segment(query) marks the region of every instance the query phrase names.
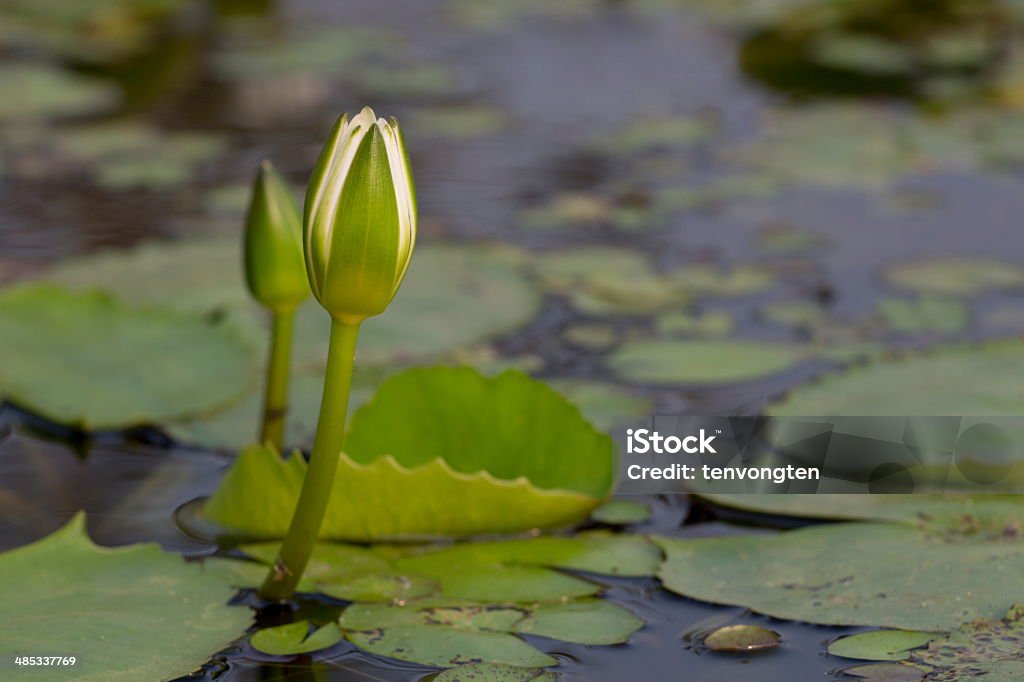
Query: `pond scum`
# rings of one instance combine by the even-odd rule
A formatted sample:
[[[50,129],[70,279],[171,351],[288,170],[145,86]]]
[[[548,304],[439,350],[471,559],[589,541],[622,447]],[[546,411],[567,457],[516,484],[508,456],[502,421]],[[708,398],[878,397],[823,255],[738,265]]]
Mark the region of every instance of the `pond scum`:
[[[1015,682],[1024,678],[1024,497],[977,492],[979,479],[1019,491],[1024,461],[972,447],[951,493],[925,495],[766,495],[687,492],[682,471],[677,496],[617,496],[615,431],[648,414],[923,415],[1020,416],[1024,369],[1024,264],[1016,253],[1020,205],[1022,4],[1016,0],[940,0],[925,10],[909,0],[623,0],[441,0],[425,3],[191,3],[180,0],[10,0],[0,10],[0,229],[0,345],[0,680],[290,679],[487,680],[837,679]],[[704,467],[703,479],[790,480],[817,469]],[[402,124],[361,109],[364,100],[396,112]],[[877,453],[865,451],[855,474],[870,478]]]

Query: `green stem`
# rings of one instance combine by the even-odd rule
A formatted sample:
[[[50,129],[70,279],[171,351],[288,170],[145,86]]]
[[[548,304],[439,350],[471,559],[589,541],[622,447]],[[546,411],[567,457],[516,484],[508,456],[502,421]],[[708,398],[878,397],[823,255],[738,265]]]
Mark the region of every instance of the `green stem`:
[[[266,599],[281,600],[289,598],[294,592],[316,543],[331,493],[339,457],[344,445],[345,428],[354,357],[359,325],[332,320],[329,350],[323,394],[315,439],[307,471],[290,526],[274,563],[260,590],[260,595]]]
[[[288,402],[288,389],[294,310],[274,311],[272,319],[272,334],[263,407],[263,416],[260,437],[260,442],[273,444],[278,451],[282,451],[285,424]]]

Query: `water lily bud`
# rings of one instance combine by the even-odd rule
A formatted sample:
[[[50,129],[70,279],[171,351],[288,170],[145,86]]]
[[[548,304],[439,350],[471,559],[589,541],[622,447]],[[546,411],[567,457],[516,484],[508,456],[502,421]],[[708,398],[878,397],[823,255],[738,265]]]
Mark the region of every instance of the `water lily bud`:
[[[290,189],[285,182],[274,170],[269,161],[263,161],[255,180],[252,198],[248,213],[244,241],[245,274],[248,286],[254,297],[265,306],[276,311],[288,311],[299,305],[310,293],[303,254],[301,216],[298,206]]]
[[[406,273],[415,244],[417,219],[415,192],[404,142],[396,120],[377,119],[369,107],[350,120],[346,114],[338,120],[318,160],[307,189],[304,217],[304,240],[307,271],[314,296],[335,319],[348,323],[356,323],[383,312],[396,293]]]

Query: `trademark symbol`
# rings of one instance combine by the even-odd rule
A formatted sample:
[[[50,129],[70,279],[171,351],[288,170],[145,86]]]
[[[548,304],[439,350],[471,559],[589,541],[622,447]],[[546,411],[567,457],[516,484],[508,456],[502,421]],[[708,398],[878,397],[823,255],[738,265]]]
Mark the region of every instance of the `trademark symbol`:
[[[718,434],[722,434],[723,433],[722,430],[718,429],[716,429],[716,433]]]

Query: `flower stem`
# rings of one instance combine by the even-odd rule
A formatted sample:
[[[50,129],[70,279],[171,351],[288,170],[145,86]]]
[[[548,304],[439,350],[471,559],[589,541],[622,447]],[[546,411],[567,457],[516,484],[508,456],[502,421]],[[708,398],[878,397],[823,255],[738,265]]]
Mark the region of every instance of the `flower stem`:
[[[263,414],[260,437],[260,443],[270,443],[280,452],[282,448],[287,409],[291,343],[294,318],[294,309],[283,311],[274,311],[272,317],[272,333],[263,406]]]
[[[340,454],[344,444],[345,428],[354,357],[359,325],[332,320],[329,350],[323,394],[315,439],[307,471],[290,526],[274,563],[260,590],[260,594],[264,599],[283,600],[292,597],[316,543],[330,496]]]

